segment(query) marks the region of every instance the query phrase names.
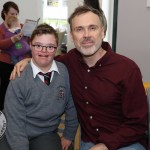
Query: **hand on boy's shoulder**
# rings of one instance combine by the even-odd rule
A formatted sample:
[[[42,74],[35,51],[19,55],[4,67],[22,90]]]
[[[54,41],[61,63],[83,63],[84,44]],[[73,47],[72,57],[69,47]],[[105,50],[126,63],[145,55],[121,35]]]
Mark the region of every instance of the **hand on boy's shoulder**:
[[[10,76],[10,80],[14,80],[16,77],[16,76],[20,77],[21,73],[26,67],[28,63],[31,59],[32,58],[27,58],[25,59],[24,59],[17,63],[14,67],[13,71],[12,71]]]

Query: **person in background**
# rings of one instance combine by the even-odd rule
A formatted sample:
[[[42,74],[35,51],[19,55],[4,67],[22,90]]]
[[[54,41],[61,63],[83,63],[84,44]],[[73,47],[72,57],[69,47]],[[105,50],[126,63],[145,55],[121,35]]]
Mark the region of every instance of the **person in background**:
[[[0,78],[1,82],[0,87],[0,110],[2,110],[3,109],[5,93],[9,82],[9,78],[14,66],[11,62],[11,57],[8,53],[9,48],[17,42],[21,40],[22,36],[23,36],[22,33],[20,33],[10,36],[12,37],[5,38],[5,35],[8,30],[8,27],[6,23],[6,19],[10,16],[14,16],[18,17],[19,12],[19,8],[18,8],[17,4],[11,1],[7,1],[9,2],[4,3],[3,8],[1,12],[1,16],[4,21],[0,26]]]
[[[12,64],[16,64],[16,63],[24,58],[29,57],[30,53],[29,41],[29,37],[27,37],[23,36],[19,41],[15,43],[10,47],[7,49],[7,53],[10,54],[11,58],[11,62]],[[18,18],[14,16],[9,16],[9,18],[8,16],[6,20],[6,24],[8,27],[8,31],[6,31],[5,35],[5,39],[6,38],[12,37],[12,36],[21,32],[21,26]]]
[[[67,66],[69,72],[70,78],[71,90],[78,115],[79,122],[81,127],[81,145],[80,150],[143,150],[148,149],[147,140],[146,142],[145,134],[148,129],[148,107],[145,90],[143,84],[140,69],[134,61],[117,53],[113,52],[108,42],[103,41],[106,32],[107,24],[105,16],[101,8],[99,11],[93,8],[86,6],[79,6],[74,11],[69,18],[70,30],[71,36],[74,42],[75,48],[71,50],[63,56],[58,59]],[[20,77],[20,71],[22,71],[30,59],[27,59],[22,61],[15,66],[10,78],[14,79],[17,73]]]
[[[16,34],[21,32],[21,25],[18,18],[14,16],[9,16],[8,18],[7,16],[6,22],[7,28],[8,26],[8,31],[12,32],[10,33],[15,33]]]
[[[58,42],[58,36],[56,30],[46,24],[41,24],[34,30],[31,36],[30,46],[32,53],[32,57],[31,61],[24,72],[21,77],[9,83],[5,98],[4,109],[3,111],[6,117],[7,123],[7,128],[5,136],[6,136],[0,144],[0,148],[3,150],[7,150],[10,145],[10,150],[68,150],[71,144],[74,139],[78,125],[78,121],[77,116],[72,97],[70,90],[69,77],[67,69],[64,64],[53,60],[54,57],[57,50]],[[61,139],[57,133],[57,129],[58,127],[63,113],[65,113],[65,130]]]

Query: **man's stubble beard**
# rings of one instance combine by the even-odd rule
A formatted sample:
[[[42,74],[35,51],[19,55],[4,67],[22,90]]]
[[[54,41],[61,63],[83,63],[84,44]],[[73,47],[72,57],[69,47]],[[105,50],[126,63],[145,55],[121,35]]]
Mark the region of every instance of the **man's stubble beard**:
[[[103,41],[99,42],[100,43],[92,46],[87,47],[89,46],[85,47],[83,47],[81,46],[82,47],[76,46],[76,49],[80,52],[82,56],[87,57],[93,56],[96,52],[97,53],[101,48],[102,42]]]

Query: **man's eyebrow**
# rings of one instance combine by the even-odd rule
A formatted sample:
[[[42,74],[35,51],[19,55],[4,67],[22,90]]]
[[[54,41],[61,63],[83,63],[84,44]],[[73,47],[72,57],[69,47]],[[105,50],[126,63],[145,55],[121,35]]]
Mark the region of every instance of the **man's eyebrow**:
[[[91,24],[87,26],[77,26],[73,28],[81,28],[93,26],[99,26],[95,24]]]
[[[77,27],[73,27],[76,28],[83,28],[85,26],[75,26]]]

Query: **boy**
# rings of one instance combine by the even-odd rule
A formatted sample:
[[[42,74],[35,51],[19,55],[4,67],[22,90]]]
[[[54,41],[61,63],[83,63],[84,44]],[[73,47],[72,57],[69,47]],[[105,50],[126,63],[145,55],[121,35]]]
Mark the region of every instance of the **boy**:
[[[69,79],[68,73],[66,67],[61,63],[57,62],[53,60],[57,49],[58,43],[58,37],[56,32],[53,28],[46,24],[42,24],[37,27],[33,32],[31,36],[30,46],[32,53],[32,57],[31,61],[28,65],[21,78],[17,78],[15,81],[11,81],[8,87],[6,94],[5,100],[4,111],[8,124],[6,132],[6,138],[10,146],[11,150],[57,150],[67,150],[71,144],[74,138],[78,124],[76,111],[74,105],[70,90]],[[58,126],[60,122],[60,118],[64,112],[66,117],[65,130],[63,136],[61,140],[56,131]],[[4,146],[3,150],[6,150]]]

